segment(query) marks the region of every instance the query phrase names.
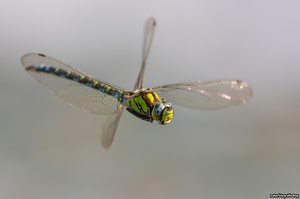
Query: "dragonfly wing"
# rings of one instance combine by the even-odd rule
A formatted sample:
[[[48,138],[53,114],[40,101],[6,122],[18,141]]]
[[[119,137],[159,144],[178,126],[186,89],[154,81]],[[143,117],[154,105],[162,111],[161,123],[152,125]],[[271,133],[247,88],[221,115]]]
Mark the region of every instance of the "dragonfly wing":
[[[101,143],[103,147],[107,149],[108,148],[110,147],[113,141],[114,137],[115,134],[118,126],[118,124],[122,115],[124,108],[123,106],[120,106],[117,112],[109,117],[106,121],[103,126],[103,133],[101,139]]]
[[[155,19],[151,17],[146,22],[144,33],[143,52],[143,59],[141,68],[137,79],[134,88],[134,90],[140,89],[143,87],[143,83],[144,75],[146,67],[147,61],[152,44],[152,43],[154,36],[155,28],[156,24]]]
[[[59,61],[44,55],[32,53],[31,54],[27,54],[22,57],[21,61],[24,66],[26,70],[33,78],[37,80],[42,84],[47,87],[60,97],[70,104],[71,104],[95,114],[106,114],[113,113],[117,112],[118,107],[120,104],[117,99],[98,90],[76,81],[48,73],[38,72],[35,70],[29,70],[30,67],[35,66],[40,66],[45,65],[50,66],[72,72],[72,73],[86,77],[91,79],[91,77]]]
[[[73,67],[66,64],[60,61],[45,55],[40,53],[29,53],[22,56],[21,61],[22,65],[26,68],[29,66],[34,66],[42,64],[56,67],[60,68],[64,70],[73,72],[77,74],[83,75],[91,78],[92,77],[86,74],[85,74],[77,69],[73,68]]]
[[[251,98],[252,94],[252,90],[250,86],[246,83],[240,80],[220,80],[216,81],[210,81],[202,82],[198,81],[187,83],[183,83],[171,84],[157,87],[153,88],[159,95],[173,103],[186,107],[194,109],[205,110],[212,110],[225,108],[242,104],[244,104]]]

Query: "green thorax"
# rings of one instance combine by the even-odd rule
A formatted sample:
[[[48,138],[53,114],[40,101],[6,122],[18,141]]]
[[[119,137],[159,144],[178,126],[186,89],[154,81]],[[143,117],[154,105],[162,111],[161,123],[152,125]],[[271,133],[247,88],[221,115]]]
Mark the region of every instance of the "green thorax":
[[[161,100],[157,94],[152,90],[145,90],[143,91],[138,92],[140,93],[135,94],[135,96],[130,99],[126,102],[127,110],[134,115],[142,119],[147,121],[152,122],[153,120],[151,113],[152,110],[154,106],[157,102],[161,102]]]

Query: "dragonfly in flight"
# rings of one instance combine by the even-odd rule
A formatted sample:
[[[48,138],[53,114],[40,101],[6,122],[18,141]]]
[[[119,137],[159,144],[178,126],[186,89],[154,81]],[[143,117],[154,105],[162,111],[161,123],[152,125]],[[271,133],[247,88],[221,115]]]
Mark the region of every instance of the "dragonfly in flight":
[[[252,90],[250,86],[243,81],[236,79],[230,79],[210,81],[195,81],[162,85],[154,87],[146,88],[143,85],[144,74],[156,27],[156,23],[154,18],[149,18],[146,22],[144,34],[142,65],[136,81],[133,90],[127,90],[102,80],[98,80],[62,62],[40,53],[30,53],[22,56],[21,62],[25,69],[31,76],[67,102],[80,108],[95,114],[110,114],[103,126],[103,133],[101,139],[102,147],[109,148],[112,143],[122,114],[125,109],[140,119],[150,122],[156,121],[163,126],[170,123],[174,114],[173,104],[198,110],[211,110],[220,109],[244,104],[252,97]]]

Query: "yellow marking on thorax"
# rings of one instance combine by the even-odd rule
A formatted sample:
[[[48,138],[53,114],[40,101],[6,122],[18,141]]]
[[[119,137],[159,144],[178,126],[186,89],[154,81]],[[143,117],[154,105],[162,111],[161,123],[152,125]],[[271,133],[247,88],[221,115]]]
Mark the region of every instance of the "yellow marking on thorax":
[[[151,106],[153,106],[157,102],[161,101],[158,95],[153,91],[146,91],[143,96],[144,100]]]
[[[155,93],[157,92],[153,92],[154,95],[157,100],[160,101],[160,97]]]
[[[146,96],[148,98],[151,103],[155,102],[154,101],[154,98],[152,94],[153,93],[147,93]]]

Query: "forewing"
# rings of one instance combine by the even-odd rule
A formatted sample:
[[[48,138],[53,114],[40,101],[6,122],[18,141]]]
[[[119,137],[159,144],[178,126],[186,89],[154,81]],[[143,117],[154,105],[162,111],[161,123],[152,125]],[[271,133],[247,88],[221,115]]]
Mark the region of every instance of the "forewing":
[[[21,61],[22,65],[26,68],[29,66],[34,66],[42,64],[56,67],[60,68],[64,70],[73,72],[77,74],[83,75],[91,78],[92,77],[86,74],[85,74],[77,69],[73,68],[73,67],[66,64],[60,61],[50,57],[43,54],[37,53],[29,53],[22,56]]]
[[[101,138],[101,142],[102,146],[106,149],[110,147],[113,141],[114,137],[115,134],[118,126],[118,124],[122,115],[124,108],[123,106],[120,106],[117,112],[109,117],[105,122],[103,126],[103,133]]]
[[[144,75],[146,69],[147,61],[149,55],[153,40],[155,31],[156,23],[154,18],[150,17],[146,22],[144,33],[143,52],[143,58],[141,68],[135,84],[134,86],[134,90],[139,89],[140,89],[143,87],[143,83]]]
[[[103,114],[116,113],[117,109],[120,104],[117,99],[109,95],[103,93],[93,88],[87,86],[78,82],[61,77],[46,73],[37,72],[33,70],[26,70],[33,78],[37,80],[42,84],[47,87],[60,97],[70,104],[71,104],[95,114]],[[47,65],[58,68],[75,73],[79,75],[88,76],[81,72],[59,61],[43,55],[32,53],[24,55],[21,59],[22,64],[26,68],[33,66],[42,65]],[[87,77],[91,78],[90,76]]]
[[[220,80],[216,81],[210,81],[202,82],[198,81],[187,83],[183,83],[171,84],[157,87],[153,88],[163,98],[173,103],[186,107],[194,109],[205,110],[212,110],[225,108],[242,104],[244,104],[251,98],[252,94],[252,90],[250,86],[246,83],[240,80]]]

